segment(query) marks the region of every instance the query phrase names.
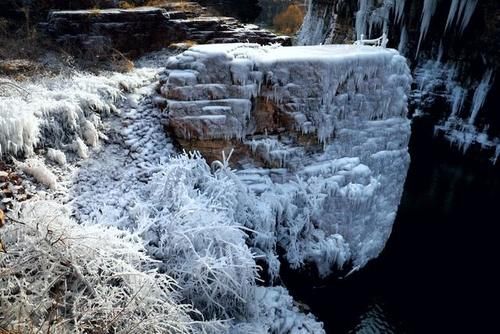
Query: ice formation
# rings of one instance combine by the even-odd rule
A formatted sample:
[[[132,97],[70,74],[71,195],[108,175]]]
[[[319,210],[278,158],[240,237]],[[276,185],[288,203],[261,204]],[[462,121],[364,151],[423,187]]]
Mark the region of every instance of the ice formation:
[[[325,332],[322,325],[316,321],[310,314],[306,315],[300,312],[298,306],[296,305],[286,289],[282,287],[258,287],[255,291],[255,298],[258,302],[254,304],[253,317],[249,321],[241,323],[231,328],[230,334],[249,334],[283,333],[304,334],[310,333],[319,334],[324,334]]]
[[[303,24],[298,34],[298,38],[297,39],[299,44],[307,44],[303,42],[307,40],[308,44],[322,44],[324,41],[324,34],[325,24],[323,20],[319,21],[314,20],[313,16],[312,5],[312,0],[307,0],[307,11],[304,19]]]
[[[376,34],[388,33],[389,18],[392,12],[396,16],[396,20],[401,21],[405,2],[400,0],[395,3],[392,1],[383,1],[378,3],[373,0],[358,0],[358,11],[356,12],[355,23],[356,39],[360,40],[367,36],[371,38]]]
[[[28,159],[24,162],[17,162],[17,167],[27,174],[31,176],[38,182],[50,188],[51,189],[55,189],[57,185],[57,178],[47,166],[41,160],[34,158]]]
[[[421,44],[425,38],[429,29],[431,22],[432,18],[436,12],[438,0],[424,0],[423,8],[422,9],[420,29],[420,35],[416,54],[418,55],[421,47]]]
[[[470,117],[468,122],[472,125],[474,124],[479,110],[483,107],[490,89],[492,84],[493,76],[493,70],[489,69],[484,75],[481,81],[475,90],[472,102],[472,108]]]
[[[416,116],[421,115],[423,109],[428,108],[434,104],[438,98],[449,103],[450,112],[444,120],[436,125],[435,130],[437,134],[442,133],[451,143],[456,145],[465,153],[474,144],[480,145],[481,149],[491,151],[492,153],[491,161],[496,163],[500,146],[499,138],[493,138],[487,134],[487,125],[477,125],[477,118],[486,101],[495,78],[493,69],[487,69],[479,82],[464,84],[459,81],[460,69],[455,63],[446,63],[439,61],[429,60],[421,63],[417,66],[414,72],[415,89],[410,93],[416,107]]]
[[[164,74],[162,92],[167,99],[167,114],[171,131],[185,148],[198,149],[212,161],[215,150],[234,147],[236,156],[244,158],[238,165],[246,168],[237,173],[240,177],[239,205],[244,209],[234,217],[240,224],[256,232],[250,241],[254,251],[267,259],[271,276],[277,273],[276,247],[285,249],[285,258],[292,267],[299,268],[305,263],[315,263],[320,275],[325,276],[349,263],[361,267],[381,251],[389,235],[399,201],[409,160],[407,149],[409,134],[409,123],[405,116],[407,111],[407,93],[411,79],[405,59],[395,51],[378,47],[340,45],[309,47],[262,47],[251,44],[223,44],[195,47],[169,60]]]
[[[452,0],[446,24],[445,31],[447,31],[454,25],[458,27],[460,33],[463,33],[468,25],[477,6],[478,0]]]
[[[477,117],[486,102],[489,90],[493,85],[495,78],[494,71],[490,68],[495,65],[484,63],[486,73],[482,80],[463,73],[468,61],[442,61],[451,54],[446,50],[450,47],[450,37],[459,38],[468,27],[479,5],[477,0],[459,0],[443,1],[425,0],[421,1],[389,0],[380,1],[366,0],[359,0],[355,17],[354,34],[358,40],[374,34],[387,33],[390,40],[394,38],[390,33],[399,33],[398,50],[409,57],[415,58],[414,80],[415,88],[411,95],[411,102],[416,108],[415,116],[421,115],[439,100],[450,102],[450,109],[442,122],[437,122],[436,133],[444,132],[446,137],[465,151],[475,143],[497,155],[498,138],[490,137],[487,124],[483,124],[485,120]],[[413,19],[410,7],[419,10],[418,34],[416,51],[408,47],[410,27]],[[431,47],[431,43],[423,44],[431,27],[436,31],[442,28],[445,38]],[[310,11],[306,17],[304,26],[320,26],[325,19],[320,16],[315,15]],[[321,38],[300,34],[301,44],[321,43],[328,39],[324,36]],[[448,13],[446,22],[437,22],[434,17],[437,10],[444,10]],[[460,53],[461,45],[458,41],[454,53]],[[469,65],[477,67],[477,62]],[[425,54],[419,54],[425,50]],[[343,3],[332,1],[338,4]]]

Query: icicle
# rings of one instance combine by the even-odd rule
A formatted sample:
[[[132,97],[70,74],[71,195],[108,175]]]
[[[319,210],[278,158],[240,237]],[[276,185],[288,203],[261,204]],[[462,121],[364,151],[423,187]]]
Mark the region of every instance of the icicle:
[[[461,111],[463,108],[464,103],[467,95],[467,90],[459,86],[457,86],[453,89],[451,103],[452,101],[452,113],[451,113],[449,118],[453,118],[457,116]]]
[[[358,10],[356,13],[356,20],[355,24],[356,30],[356,39],[359,40],[363,39],[362,35],[364,35],[366,31],[366,27],[368,11],[368,1],[371,1],[369,0],[358,0]]]
[[[451,3],[449,12],[446,25],[445,28],[445,32],[447,32],[449,28],[456,20],[457,18],[457,14],[459,11],[459,5],[462,6],[464,1],[460,0],[452,0],[452,3]]]
[[[474,13],[477,6],[477,0],[453,0],[451,4],[445,28],[445,32],[449,31],[449,29],[454,25],[459,26],[459,34],[463,34],[469,23]]]
[[[421,20],[420,35],[417,50],[416,56],[418,56],[422,41],[424,40],[428,32],[433,15],[434,15],[437,8],[437,4],[439,0],[425,0],[424,3],[422,11]]]
[[[400,42],[398,46],[398,51],[402,54],[404,54],[406,49],[406,46],[408,42],[408,32],[406,26],[403,26],[401,33]]]
[[[464,34],[463,33],[467,27],[475,11],[477,4],[477,0],[461,0],[465,2],[466,2],[465,9],[462,19],[460,23],[460,34]]]
[[[488,94],[493,82],[494,77],[493,76],[493,70],[489,68],[485,73],[480,83],[476,89],[473,98],[471,115],[469,119],[468,123],[472,125],[474,124],[478,113],[483,106],[486,100]]]
[[[406,0],[395,0],[394,8],[395,18],[395,23],[402,23],[403,21],[404,12],[405,4]]]
[[[439,45],[439,47],[437,60],[440,64],[442,61],[442,60],[444,53],[444,46],[442,38]]]

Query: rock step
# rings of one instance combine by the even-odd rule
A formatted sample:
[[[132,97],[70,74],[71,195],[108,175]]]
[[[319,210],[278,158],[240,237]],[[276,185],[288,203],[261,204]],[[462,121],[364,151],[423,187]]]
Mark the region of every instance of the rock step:
[[[173,100],[191,101],[196,100],[217,100],[235,98],[241,98],[241,97],[249,99],[257,94],[257,90],[258,88],[256,84],[240,85],[209,84],[208,84],[195,84],[195,85],[171,87],[166,91],[166,98]]]
[[[48,22],[39,26],[44,29],[58,42],[66,46],[71,46],[80,53],[83,49],[90,57],[112,53],[117,50],[133,57],[144,52],[162,48],[171,44],[182,42],[189,40],[199,44],[210,44],[224,42],[254,42],[262,44],[269,44],[278,43],[290,45],[290,38],[278,36],[253,25],[245,25],[230,17],[222,17],[204,16],[204,9],[198,5],[188,5],[184,6],[166,4],[159,7],[141,7],[130,9],[75,10],[51,11],[48,17]]]

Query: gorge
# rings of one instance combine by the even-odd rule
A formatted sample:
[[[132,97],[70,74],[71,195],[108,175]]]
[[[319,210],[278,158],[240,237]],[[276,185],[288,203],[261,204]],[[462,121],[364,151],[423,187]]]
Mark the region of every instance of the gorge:
[[[252,24],[261,20],[273,23],[258,8],[272,8],[283,14],[289,1],[179,1],[99,1],[99,9],[85,1],[66,2],[35,0],[41,9],[32,11],[37,31],[50,45],[26,59],[9,55],[7,36],[0,46],[0,193],[0,333],[35,330],[58,333],[98,332],[141,333],[426,333],[488,331],[487,299],[494,303],[495,210],[500,191],[497,97],[498,7],[495,1],[309,0],[302,28],[296,36],[282,36]],[[26,8],[1,4],[0,29],[14,34],[25,18]],[[126,70],[112,67],[125,59]],[[25,73],[23,64],[40,72]]]

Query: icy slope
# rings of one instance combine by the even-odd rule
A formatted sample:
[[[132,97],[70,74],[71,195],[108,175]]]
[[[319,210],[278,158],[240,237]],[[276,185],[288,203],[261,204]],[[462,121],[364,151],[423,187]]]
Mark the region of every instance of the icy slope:
[[[277,248],[284,248],[286,261],[296,269],[307,263],[315,263],[320,275],[326,275],[350,262],[356,269],[378,255],[389,236],[402,191],[409,160],[407,151],[410,129],[406,118],[408,89],[411,79],[405,58],[393,50],[371,47],[340,45],[308,47],[262,47],[252,44],[222,44],[195,47],[169,60],[162,79],[162,92],[167,100],[168,127],[180,145],[187,149],[197,149],[210,161],[219,159],[221,150],[234,150],[232,164],[240,168],[239,201],[235,218],[243,225],[256,231],[251,240],[256,253],[266,257],[272,277],[278,273]]]

